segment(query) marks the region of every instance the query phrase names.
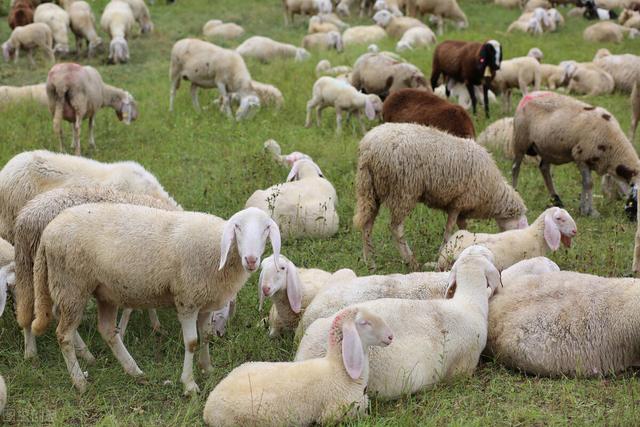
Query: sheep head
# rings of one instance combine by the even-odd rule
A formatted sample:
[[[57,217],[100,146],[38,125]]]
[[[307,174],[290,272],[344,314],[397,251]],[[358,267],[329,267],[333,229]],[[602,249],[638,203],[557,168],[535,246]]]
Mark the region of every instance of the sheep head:
[[[240,95],[240,105],[236,112],[236,116],[235,117],[236,121],[239,121],[253,117],[261,105],[259,97],[254,93],[244,95]]]
[[[480,52],[480,67],[484,73],[488,67],[492,77],[495,75],[495,71],[500,69],[500,65],[502,60],[502,54],[503,54],[501,45],[498,41],[494,40],[490,40],[482,45]]]
[[[314,6],[320,15],[321,14],[327,14],[331,13],[333,8],[332,3],[330,0],[314,0]]]
[[[114,106],[118,119],[128,125],[133,121],[137,120],[138,114],[137,105],[132,95],[127,92],[125,92],[124,96],[118,98],[115,103]]]
[[[5,61],[8,62],[14,57],[15,53],[15,49],[12,44],[8,41],[6,41],[6,42],[2,44],[2,48],[3,56]]]
[[[112,39],[110,43],[109,58],[108,56],[109,63],[115,64],[128,62],[129,58],[129,50],[127,42],[125,38],[120,36],[117,36]]]
[[[261,266],[262,270],[260,275],[258,288],[259,296],[259,310],[261,311],[263,303],[264,297],[271,297],[281,290],[286,290],[290,306],[294,313],[300,313],[302,306],[302,288],[301,283],[296,266],[286,258],[281,255],[279,259],[279,266],[276,266],[273,255],[264,259]]]
[[[295,61],[299,62],[307,60],[310,56],[310,54],[306,49],[302,48],[297,48],[296,51],[295,57]]]
[[[331,40],[331,44],[338,52],[342,52],[344,48],[343,43],[342,37],[340,33],[336,31],[328,32],[328,36]]]
[[[314,178],[319,177],[323,178],[324,176],[321,170],[317,164],[311,160],[311,158],[307,156],[298,160],[294,162],[290,171],[286,179],[287,183],[288,182],[305,179],[306,178]]]
[[[144,33],[149,33],[153,31],[154,27],[153,23],[149,20],[141,24],[141,33],[146,34]]]
[[[339,4],[336,6],[336,10],[339,15],[343,17],[348,17],[350,16],[350,12],[349,7],[346,1],[345,0],[341,0]]]
[[[396,45],[396,50],[397,52],[401,52],[409,50],[413,50],[413,49],[410,43],[404,40],[400,40]]]
[[[103,40],[99,37],[98,37],[93,41],[89,42],[88,53],[90,57],[94,56],[98,50],[99,51],[102,48],[103,44]]]
[[[54,46],[53,50],[55,55],[62,57],[68,54],[69,52],[69,48],[68,44],[64,44],[58,43]]]
[[[373,17],[373,21],[378,25],[383,28],[386,28],[389,24],[393,17],[393,15],[387,10],[382,10],[380,11],[375,13]]]

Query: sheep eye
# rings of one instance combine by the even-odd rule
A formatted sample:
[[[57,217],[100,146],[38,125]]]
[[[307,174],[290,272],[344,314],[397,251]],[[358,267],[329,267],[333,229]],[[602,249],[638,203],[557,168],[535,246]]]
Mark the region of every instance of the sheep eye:
[[[239,230],[237,231],[241,230],[241,228],[237,223],[235,226],[236,230]]]
[[[285,267],[280,267],[280,270],[283,271],[285,270]]]

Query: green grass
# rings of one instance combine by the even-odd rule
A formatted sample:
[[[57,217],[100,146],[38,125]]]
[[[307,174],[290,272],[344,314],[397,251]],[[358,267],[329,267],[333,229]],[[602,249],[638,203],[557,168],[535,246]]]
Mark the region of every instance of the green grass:
[[[172,44],[183,37],[199,35],[203,24],[214,17],[243,24],[249,35],[262,34],[299,45],[306,28],[299,18],[291,28],[284,28],[279,0],[179,0],[172,7],[160,0],[151,10],[157,31],[149,37],[138,37],[130,42],[131,62],[123,66],[106,66],[104,58],[82,61],[98,67],[105,81],[127,89],[138,99],[141,115],[129,128],[118,123],[108,109],[98,114],[96,134],[98,149],[90,152],[83,128],[83,153],[100,161],[136,160],[152,171],[185,209],[209,212],[225,218],[240,209],[253,191],[282,181],[287,173],[262,154],[262,142],[270,137],[279,141],[285,153],[295,150],[310,153],[333,183],[340,197],[341,231],[330,240],[286,242],[282,251],[298,265],[333,270],[347,266],[362,274],[368,273],[361,259],[360,234],[351,228],[354,203],[354,175],[359,135],[355,127],[347,127],[342,138],[334,135],[335,117],[326,112],[322,128],[303,129],[305,106],[315,79],[313,70],[320,57],[327,57],[335,64],[351,64],[367,47],[350,48],[344,53],[315,54],[307,63],[279,62],[268,65],[247,63],[255,79],[278,85],[287,100],[283,111],[261,110],[252,121],[240,124],[229,121],[211,105],[198,115],[191,106],[187,85],[179,90],[175,114],[168,113],[169,55]],[[90,305],[80,332],[97,358],[97,365],[89,367],[90,387],[83,396],[73,389],[52,330],[38,341],[40,356],[35,362],[22,360],[22,337],[10,312],[0,320],[0,370],[9,385],[9,401],[4,420],[7,424],[38,425],[45,421],[58,425],[199,425],[206,395],[233,367],[250,360],[291,360],[294,352],[291,336],[271,341],[259,323],[256,296],[256,274],[239,294],[239,310],[225,338],[214,341],[211,352],[216,371],[208,377],[198,374],[196,379],[203,391],[198,397],[183,398],[179,376],[184,352],[179,325],[172,310],[160,310],[165,334],[151,335],[145,315],[135,314],[124,342],[149,379],[147,384],[139,385],[125,374],[96,330],[94,305]],[[395,402],[372,401],[370,415],[353,422],[358,425],[509,425],[576,424],[638,425],[640,385],[633,373],[607,380],[554,380],[533,378],[509,371],[491,361],[483,361],[474,377],[461,379]],[[595,203],[603,217],[597,220],[577,216],[580,188],[578,170],[572,165],[554,168],[556,184],[567,207],[578,221],[579,235],[572,250],[561,250],[551,257],[564,269],[616,276],[630,273],[635,226],[623,216],[622,204],[603,201],[596,187]],[[446,38],[473,40],[500,39],[506,58],[523,55],[534,45],[544,50],[546,62],[556,63],[566,59],[589,61],[600,46],[582,41],[581,33],[588,23],[570,18],[563,30],[537,38],[504,32],[518,13],[475,0],[460,1],[472,24],[466,32],[447,27]],[[48,111],[34,105],[23,105],[0,111],[0,165],[21,151],[40,148],[57,149]],[[444,214],[421,206],[412,213],[406,224],[407,237],[420,262],[433,261],[444,227]],[[391,241],[386,211],[378,221],[374,233],[379,273],[408,272]],[[519,189],[529,208],[530,222],[545,208],[549,200],[538,170],[524,165]],[[22,85],[45,81],[48,68],[43,61],[31,68],[25,60],[18,65],[0,64],[0,84]],[[626,131],[629,124],[628,95],[616,94],[586,100],[611,110]],[[403,55],[430,75],[431,51],[417,50]],[[626,41],[620,45],[605,46],[615,53],[640,53],[638,41]],[[488,221],[471,221],[471,230],[496,231],[495,225]],[[211,91],[201,95],[201,105],[209,105],[215,94]],[[478,133],[488,124],[481,113],[475,120]],[[97,15],[104,8],[105,0],[91,3]],[[8,38],[8,25],[0,25],[0,40]],[[499,160],[503,173],[508,177],[509,163]],[[381,42],[381,48],[393,50],[394,41]],[[492,120],[501,117],[501,110],[494,106]]]

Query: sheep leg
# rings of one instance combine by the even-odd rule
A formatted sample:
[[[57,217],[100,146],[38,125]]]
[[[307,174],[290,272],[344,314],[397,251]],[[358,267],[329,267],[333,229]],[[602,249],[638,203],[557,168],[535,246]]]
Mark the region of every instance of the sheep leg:
[[[36,344],[35,337],[28,328],[23,328],[24,348],[24,359],[26,360],[37,356],[37,348]]]
[[[194,353],[197,347],[198,343],[197,322],[198,316],[197,312],[182,313],[178,312],[178,318],[181,324],[185,349],[185,354],[183,366],[183,370],[181,376],[181,381],[184,386],[184,395],[198,394],[200,390],[193,377],[193,361]]]
[[[73,384],[79,392],[83,393],[86,389],[87,385],[87,381],[76,357],[75,344],[75,334],[81,321],[81,314],[75,313],[76,310],[70,309],[69,311],[60,309],[61,314],[56,331],[57,339]]]
[[[485,114],[486,118],[489,118],[489,101],[488,97],[489,87],[489,83],[486,78],[483,84],[483,95]],[[475,114],[475,109],[474,112]]]
[[[208,327],[210,324],[212,313],[203,311],[198,314],[197,326],[200,339],[200,346],[198,358],[198,366],[203,373],[210,373],[214,370],[211,364],[209,347],[210,331]]]
[[[313,108],[320,108],[319,104],[319,100],[314,97],[312,99],[307,102],[307,113],[306,118],[305,125],[306,129],[311,127],[311,116]],[[320,127],[320,118],[321,112],[317,110],[316,111],[318,127]]]
[[[73,143],[74,151],[75,155],[79,156],[81,155],[80,144],[80,132],[81,128],[82,118],[80,115],[76,114],[76,116],[73,128]]]
[[[324,110],[325,106],[320,106],[316,107],[316,116],[317,126],[320,127],[321,127],[321,121],[322,111]]]
[[[231,103],[230,97],[227,92],[226,87],[223,83],[217,83],[217,86],[221,96],[223,97],[223,103],[221,107],[226,114],[229,118],[233,118],[233,114],[230,105],[230,101]]]
[[[450,210],[449,212],[448,210],[448,217],[447,222],[445,227],[444,238],[444,242],[445,244],[450,237],[453,231],[453,229],[457,222],[458,221],[459,211],[454,210]]]
[[[78,332],[76,330],[74,338],[74,343],[76,354],[78,355],[89,364],[95,364],[95,358],[89,350],[87,346]]]
[[[441,36],[443,35],[444,21],[442,17],[437,15],[434,15],[436,19],[437,23],[437,33],[440,37]]]
[[[19,58],[20,50],[19,44],[15,49],[15,54],[14,63],[17,63]]]
[[[198,86],[192,83],[191,86],[190,91],[193,105],[195,110],[199,112],[201,111],[201,108],[199,103],[198,94]]]
[[[55,56],[53,50],[48,45],[45,50],[46,50],[47,55],[52,63],[55,63]]]
[[[521,164],[524,157],[525,153],[517,153],[515,156],[512,166],[512,186],[514,189],[518,186],[517,185],[520,169]]]
[[[474,116],[476,113],[477,100],[476,98],[474,85],[471,83],[467,83],[466,85],[471,101],[472,105],[472,109]]]
[[[169,111],[173,113],[174,106],[174,102],[177,90],[179,88],[180,84],[180,77],[181,76],[177,75],[175,76],[171,76],[173,77],[172,79],[170,91],[170,104]]]
[[[122,338],[124,338],[126,332],[127,326],[129,322],[131,314],[133,310],[129,308],[125,308],[122,313],[121,316],[118,326],[118,330],[121,337]]]
[[[407,216],[416,205],[412,204],[406,208],[396,207],[392,209],[391,216],[390,229],[393,236],[395,244],[405,263],[409,264],[410,268],[415,271],[419,269],[419,266],[404,236],[404,221]]]
[[[342,123],[343,119],[342,115],[342,111],[340,108],[336,108],[336,134],[339,135],[341,134],[342,130]]]
[[[95,116],[91,116],[89,119],[89,144],[91,148],[96,149],[94,134]]]
[[[29,59],[31,65],[34,66],[36,65],[33,57],[33,53],[32,49],[28,49],[30,50],[27,50],[27,55]]]
[[[465,216],[459,215],[456,222],[457,225],[459,230],[463,230],[467,229],[467,223],[466,218],[463,217]]]
[[[552,180],[551,171],[551,164],[543,159],[540,163],[539,168],[544,180],[546,186],[553,201],[554,206],[560,207],[564,206],[556,191]]]
[[[379,206],[375,206],[367,219],[364,223],[362,231],[363,235],[363,260],[370,270],[375,270],[376,268],[375,262],[373,258],[374,252],[374,248],[372,240],[372,232],[375,221],[377,215],[379,210]]]
[[[126,373],[135,377],[139,377],[144,375],[133,358],[129,353],[123,343],[116,325],[117,315],[117,307],[103,301],[98,300],[97,305],[98,327],[100,333],[103,339],[111,349],[115,357],[119,361]]]
[[[360,111],[356,110],[353,114],[355,115],[360,125],[362,133],[365,134],[366,132],[366,127],[361,114]]]
[[[593,206],[593,197],[592,199],[593,184],[591,171],[586,164],[579,164],[578,166],[580,170],[582,178],[583,189],[581,194],[580,209],[582,215],[594,217],[599,217],[599,213],[597,211]]]
[[[639,117],[632,117],[631,122],[629,133],[629,139],[633,144],[633,140],[634,142],[639,119]]]
[[[151,326],[153,331],[158,333],[161,329],[161,324],[159,318],[155,309],[149,309],[148,311],[148,315]]]

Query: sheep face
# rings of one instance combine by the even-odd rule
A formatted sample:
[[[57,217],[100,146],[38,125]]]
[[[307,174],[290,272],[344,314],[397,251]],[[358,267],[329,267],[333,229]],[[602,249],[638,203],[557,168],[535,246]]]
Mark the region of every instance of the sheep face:
[[[552,250],[557,250],[561,242],[566,248],[570,247],[572,238],[576,236],[577,232],[577,227],[573,219],[567,211],[557,207],[547,209],[544,218],[544,230],[543,234],[548,246]]]
[[[363,346],[369,346],[373,345],[380,346],[387,346],[391,344],[394,337],[393,332],[384,320],[380,317],[363,308],[359,308],[356,316],[355,317],[355,326],[362,342]]]
[[[378,12],[373,16],[373,19],[375,23],[383,28],[387,27],[393,17],[391,13],[387,10],[382,10]]]
[[[488,67],[492,74],[495,74],[495,71],[500,69],[500,65],[502,60],[502,49],[500,43],[495,40],[490,40],[481,47],[480,54],[480,68],[484,69]]]
[[[13,58],[15,54],[15,49],[12,44],[8,41],[2,44],[2,49],[4,60],[7,62],[13,59]]]
[[[295,57],[295,61],[299,62],[307,60],[310,56],[310,54],[306,49],[302,48],[297,48],[296,51]]]
[[[136,120],[138,116],[137,104],[131,94],[127,93],[124,99],[119,100],[115,106],[116,114],[119,120],[123,122],[127,125]]]
[[[413,50],[411,45],[408,41],[399,41],[396,46],[396,51],[399,52],[403,52],[409,50]]]
[[[331,42],[331,46],[335,48],[338,52],[342,52],[344,48],[342,38],[340,33],[334,31],[329,33],[329,37]]]
[[[284,257],[280,257],[279,265],[275,264],[273,256],[271,256],[262,261],[262,269],[259,281],[259,294],[260,308],[265,297],[271,297],[281,290],[286,290],[290,306],[294,313],[300,313],[302,301],[302,289],[297,270],[294,264]]]
[[[528,56],[535,58],[538,62],[541,62],[544,56],[542,51],[538,48],[535,47],[530,49],[527,55]]]
[[[332,0],[314,0],[314,5],[317,10],[319,14],[328,14],[332,12],[333,7],[331,1]]]
[[[259,98],[254,94],[246,95],[241,97],[240,101],[240,105],[236,113],[236,121],[239,121],[253,117],[257,111],[261,106]]]
[[[370,105],[371,111],[374,114],[367,114],[367,106],[365,106],[365,115],[366,113],[369,120],[373,120],[377,117],[381,118],[383,107],[383,103],[379,96],[374,94],[369,94],[367,97],[367,101]]]
[[[374,9],[377,13],[377,11],[388,10],[388,7],[385,1],[386,0],[377,0],[374,5]]]
[[[305,155],[304,156],[295,161],[294,162],[286,180],[288,182],[299,180],[312,177],[319,177],[323,178],[324,176],[321,170],[317,164],[311,160],[311,158]]]
[[[60,56],[64,56],[68,54],[69,52],[69,46],[65,44],[61,44],[59,43],[55,45],[53,50],[55,55]]]
[[[129,58],[129,51],[127,41],[122,37],[116,37],[111,40],[110,44],[109,63],[114,64],[123,63],[128,62]]]

